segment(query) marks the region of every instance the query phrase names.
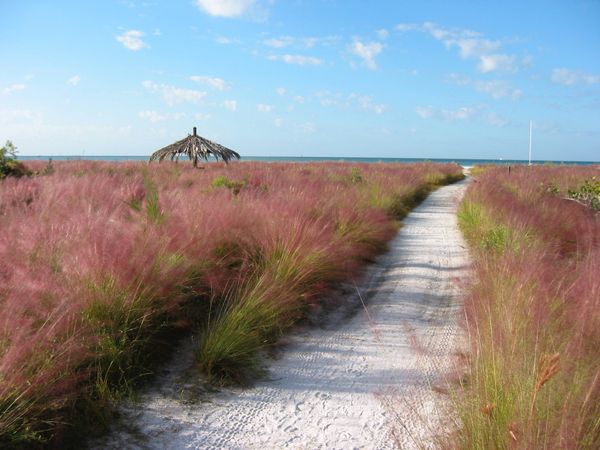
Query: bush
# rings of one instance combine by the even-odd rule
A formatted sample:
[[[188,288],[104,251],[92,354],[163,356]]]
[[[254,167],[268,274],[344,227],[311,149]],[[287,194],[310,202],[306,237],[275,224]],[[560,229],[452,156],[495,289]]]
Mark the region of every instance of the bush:
[[[216,188],[224,187],[231,190],[236,196],[240,191],[246,184],[245,182],[241,181],[230,180],[230,179],[223,175],[220,175],[213,180],[212,185],[215,189]]]
[[[591,177],[593,178],[587,180],[577,189],[573,189],[568,191],[568,196],[589,206],[596,211],[600,211],[600,181],[595,177]]]
[[[0,179],[10,176],[19,177],[30,174],[23,164],[16,160],[16,148],[10,140],[7,140],[5,146],[0,148]]]

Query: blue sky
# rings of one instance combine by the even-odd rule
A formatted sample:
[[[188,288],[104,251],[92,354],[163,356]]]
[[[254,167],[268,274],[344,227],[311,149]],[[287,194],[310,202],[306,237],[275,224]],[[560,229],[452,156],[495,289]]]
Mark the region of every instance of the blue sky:
[[[519,159],[527,158],[529,119],[534,121],[533,159],[558,160],[600,160],[600,1],[495,2],[445,1],[263,0],[107,1],[100,2],[0,0],[0,53],[3,68],[0,72],[0,141],[13,140],[22,155],[145,155],[186,135],[196,125],[200,134],[249,156],[344,156]]]

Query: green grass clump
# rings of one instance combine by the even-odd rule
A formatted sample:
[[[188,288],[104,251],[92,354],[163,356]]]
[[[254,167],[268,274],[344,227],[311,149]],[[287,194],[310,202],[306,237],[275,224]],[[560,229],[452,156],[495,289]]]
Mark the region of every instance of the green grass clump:
[[[261,366],[258,357],[258,352],[274,342],[285,326],[285,321],[282,321],[284,310],[280,301],[284,291],[275,292],[275,287],[270,284],[265,277],[260,277],[246,286],[233,291],[211,313],[207,326],[199,339],[200,345],[197,351],[198,369],[207,376],[210,381],[219,384],[225,384],[234,382],[243,384],[260,373]],[[270,296],[276,295],[277,302]],[[289,315],[286,320],[292,320]]]
[[[246,182],[244,181],[240,181],[232,180],[223,175],[216,177],[212,182],[212,187],[217,188],[224,187],[230,190],[237,195],[244,186],[245,188]]]
[[[95,361],[96,385],[96,392],[101,395],[114,395],[116,386],[125,393],[129,391],[129,384],[137,373],[144,367],[147,353],[140,350],[146,347],[150,338],[146,329],[154,328],[152,312],[157,308],[152,304],[154,300],[149,292],[143,292],[142,288],[126,289],[120,288],[115,280],[109,276],[97,282],[90,283],[88,295],[93,299],[82,313],[82,318],[94,331],[97,338],[94,352],[98,355]]]
[[[361,174],[359,169],[357,167],[353,167],[351,170],[350,180],[352,184],[362,183],[364,180]]]
[[[202,331],[196,356],[198,369],[216,384],[245,383],[261,372],[259,352],[276,342],[283,332],[299,318],[309,303],[309,298],[317,285],[325,280],[334,281],[342,276],[339,270],[326,256],[326,252],[313,252],[305,253],[303,248],[290,246],[282,243],[274,248],[270,253],[261,257],[253,275],[236,287],[231,288],[222,299],[214,299],[207,325]]]
[[[165,220],[164,213],[160,206],[159,199],[159,195],[158,190],[154,182],[153,182],[147,175],[144,180],[144,184],[146,191],[146,212],[148,220],[157,224],[161,223]]]

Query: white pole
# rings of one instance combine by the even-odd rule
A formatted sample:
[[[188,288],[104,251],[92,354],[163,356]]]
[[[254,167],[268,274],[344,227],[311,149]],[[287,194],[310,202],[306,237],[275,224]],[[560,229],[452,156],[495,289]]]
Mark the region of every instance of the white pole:
[[[529,160],[528,164],[530,167],[531,163],[532,145],[532,122],[530,119],[529,136]]]

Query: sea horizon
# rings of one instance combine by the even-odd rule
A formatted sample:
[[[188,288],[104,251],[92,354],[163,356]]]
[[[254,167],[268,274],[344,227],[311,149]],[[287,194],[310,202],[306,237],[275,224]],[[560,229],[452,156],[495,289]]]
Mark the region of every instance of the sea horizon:
[[[468,167],[480,164],[520,165],[529,163],[529,160],[509,159],[443,158],[403,158],[381,157],[360,157],[338,156],[247,156],[241,158],[241,161],[284,162],[325,162],[329,161],[338,162],[377,163],[401,163],[428,162],[447,163],[454,162],[462,166]],[[99,161],[117,161],[121,162],[132,161],[147,161],[151,155],[17,155],[17,159],[24,161],[40,160],[67,161],[78,161],[82,160]],[[545,160],[532,160],[531,164],[553,164],[576,165],[593,165],[600,164],[600,161]],[[182,156],[182,160],[187,159]]]

